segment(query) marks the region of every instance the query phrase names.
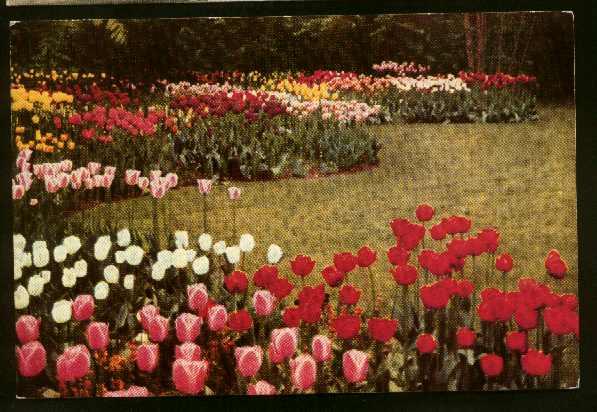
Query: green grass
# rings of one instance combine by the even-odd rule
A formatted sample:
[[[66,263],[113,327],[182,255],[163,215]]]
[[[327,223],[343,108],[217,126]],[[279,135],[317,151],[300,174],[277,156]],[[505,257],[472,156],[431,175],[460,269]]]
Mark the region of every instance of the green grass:
[[[375,248],[382,259],[374,267],[375,278],[387,294],[393,286],[384,252],[394,241],[388,222],[395,217],[414,218],[415,206],[423,201],[432,204],[440,216],[463,214],[472,218],[474,231],[487,226],[497,226],[502,236],[500,251],[509,251],[515,259],[515,267],[510,277],[511,288],[519,277],[532,276],[543,279],[544,273],[543,261],[550,248],[558,248],[569,264],[570,274],[558,290],[577,292],[576,192],[575,181],[575,113],[573,107],[543,107],[540,111],[541,121],[520,124],[426,124],[370,126],[382,145],[379,167],[369,171],[311,179],[293,179],[263,182],[235,182],[243,191],[237,214],[239,233],[248,232],[254,235],[258,244],[248,265],[251,271],[265,261],[265,251],[270,243],[278,243],[286,254],[281,266],[292,280],[288,259],[299,253],[310,254],[317,262],[316,271],[306,281],[313,284],[321,281],[319,271],[332,261],[333,252],[355,251],[365,243]],[[201,231],[201,201],[195,187],[184,187],[173,191],[165,197],[172,229],[187,229],[196,237]],[[209,230],[216,239],[229,239],[231,232],[231,209],[224,190],[220,187],[209,198]],[[146,197],[112,204],[114,215],[121,218],[123,226],[131,212],[134,218],[133,227],[149,230],[151,226],[151,201]],[[365,272],[357,272],[349,281],[366,288],[368,284]],[[105,214],[104,205],[97,208],[97,213]]]

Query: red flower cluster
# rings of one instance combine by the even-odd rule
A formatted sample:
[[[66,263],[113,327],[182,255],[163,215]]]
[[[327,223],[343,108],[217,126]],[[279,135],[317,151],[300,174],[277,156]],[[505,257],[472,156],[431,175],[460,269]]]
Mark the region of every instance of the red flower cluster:
[[[420,224],[411,223],[408,219],[399,218],[389,222],[397,241],[397,246],[398,246],[410,251],[417,247],[419,243],[423,238],[425,234],[425,227]]]
[[[459,76],[463,81],[470,85],[473,84],[479,85],[483,90],[491,88],[495,88],[500,89],[509,86],[524,85],[536,82],[536,77],[528,75],[522,74],[514,76],[513,75],[501,73],[489,74],[477,72],[468,72],[460,71]]]

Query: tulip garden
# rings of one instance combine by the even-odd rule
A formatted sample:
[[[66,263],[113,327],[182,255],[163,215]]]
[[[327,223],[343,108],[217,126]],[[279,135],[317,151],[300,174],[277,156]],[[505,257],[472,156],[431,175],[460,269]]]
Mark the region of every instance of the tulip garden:
[[[433,74],[428,66],[385,61],[373,66],[370,74],[321,70],[313,73],[190,73],[186,79],[135,82],[101,73],[12,69],[13,205],[14,292],[18,397],[42,398],[228,395],[282,395],[310,393],[499,390],[572,388],[578,384],[579,324],[575,233],[569,219],[575,216],[573,120],[565,110],[550,107],[538,112],[533,91],[537,85],[534,76],[483,73]]]

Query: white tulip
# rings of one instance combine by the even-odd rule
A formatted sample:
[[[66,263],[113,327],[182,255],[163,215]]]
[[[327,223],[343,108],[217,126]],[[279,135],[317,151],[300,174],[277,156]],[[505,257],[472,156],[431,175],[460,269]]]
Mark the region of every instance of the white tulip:
[[[157,253],[157,260],[162,263],[162,264],[166,269],[172,266],[173,264],[173,254],[171,251],[167,250],[162,250]]]
[[[126,258],[126,254],[124,250],[117,250],[119,251],[115,251],[114,257],[117,264],[121,264],[125,262]]]
[[[42,294],[44,287],[44,283],[45,285],[44,279],[39,275],[34,275],[29,278],[27,286],[27,290],[30,296],[38,296]]]
[[[182,249],[186,249],[189,245],[189,239],[188,232],[186,231],[175,231],[174,235],[176,248]]]
[[[18,310],[23,309],[28,307],[29,303],[29,294],[25,288],[21,285],[19,285],[16,289],[14,293],[14,300],[15,308]]]
[[[64,268],[63,271],[63,275],[61,281],[62,281],[62,285],[66,288],[72,288],[76,283],[77,278],[75,269],[69,268]]]
[[[215,254],[220,255],[224,254],[226,251],[226,244],[224,240],[222,240],[213,244],[213,249]]]
[[[124,277],[123,284],[124,288],[128,290],[132,290],[134,287],[135,276],[132,274],[128,274]]]
[[[26,238],[21,234],[13,234],[13,248],[16,252],[16,250],[23,251],[26,245]]]
[[[131,265],[136,266],[140,264],[143,258],[145,252],[144,251],[140,246],[136,245],[130,245],[125,251],[125,257],[127,262]]]
[[[245,233],[240,236],[239,245],[239,247],[242,252],[249,253],[253,250],[256,244],[254,238],[251,234]]]
[[[21,255],[21,259],[22,267],[28,267],[32,266],[32,253],[30,252],[26,252],[28,253],[24,253]]]
[[[34,266],[40,268],[45,266],[49,263],[50,255],[48,248],[38,247],[33,249],[32,253],[32,257]]]
[[[105,260],[109,253],[112,244],[109,236],[105,235],[98,238],[94,246],[94,256],[96,260],[101,261]]]
[[[76,236],[72,235],[65,238],[64,238],[63,242],[63,246],[65,247],[68,254],[71,255],[75,254],[81,247],[82,246],[80,238]]]
[[[275,244],[271,244],[268,249],[267,253],[267,257],[268,263],[273,264],[275,264],[279,262],[283,255],[283,253],[281,247]]]
[[[51,315],[54,322],[59,323],[64,323],[68,322],[71,318],[72,314],[72,302],[67,300],[61,300],[54,303],[52,308]]]
[[[95,299],[99,300],[103,300],[106,299],[109,293],[109,284],[104,281],[100,281],[95,285],[94,290],[94,295]]]
[[[168,267],[162,262],[158,260],[152,265],[152,269],[151,276],[153,280],[159,281],[163,279],[165,275],[165,272]]]
[[[176,249],[173,253],[173,266],[178,269],[181,269],[186,267],[188,263],[187,254],[185,249]]]
[[[209,270],[209,259],[205,256],[201,256],[193,261],[192,266],[194,272],[198,275],[202,275],[206,274]]]
[[[67,249],[63,245],[59,245],[54,248],[53,253],[54,259],[56,263],[63,263],[67,256]]]
[[[13,263],[13,272],[14,280],[17,280],[21,278],[22,276],[22,266],[20,262],[18,261],[17,260],[15,255],[15,259]]]
[[[106,282],[116,284],[114,283],[118,283],[119,277],[119,272],[118,268],[114,265],[109,265],[104,268],[104,277],[106,281]]]
[[[45,285],[51,281],[51,272],[48,270],[43,270],[40,275],[44,282]]]
[[[32,250],[37,249],[47,249],[47,245],[46,241],[40,240],[36,241],[34,241],[32,245]]]
[[[207,234],[208,233],[204,233],[199,236],[198,241],[199,246],[202,251],[206,252],[210,251],[212,244],[213,241],[211,235]]]
[[[79,259],[81,260],[76,261],[74,265],[74,269],[75,273],[78,278],[85,277],[87,274],[88,265],[86,261],[83,259]]]
[[[237,246],[230,246],[226,248],[225,252],[227,261],[232,264],[236,264],[240,261],[241,253],[241,249]]]
[[[126,247],[130,244],[131,240],[131,235],[129,229],[125,228],[124,228],[117,232],[117,242],[118,246],[122,247]]]
[[[193,249],[188,249],[187,251],[186,249],[187,260],[189,263],[194,261],[195,257],[196,259],[197,251]]]

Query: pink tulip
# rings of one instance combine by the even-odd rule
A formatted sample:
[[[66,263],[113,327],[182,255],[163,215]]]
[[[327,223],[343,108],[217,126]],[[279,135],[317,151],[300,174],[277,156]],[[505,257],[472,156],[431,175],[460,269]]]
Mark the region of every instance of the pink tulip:
[[[102,187],[106,188],[110,188],[113,182],[115,175],[105,174],[102,177]]]
[[[311,387],[315,383],[317,367],[315,360],[310,354],[302,354],[293,359],[290,360],[291,376],[291,381],[296,388],[303,391]]]
[[[186,342],[182,344],[175,347],[175,359],[183,359],[196,361],[197,360],[201,360],[201,356],[202,352],[201,348],[196,344],[191,342]]]
[[[116,171],[116,167],[112,166],[105,166],[104,169],[104,173],[105,175],[109,175],[113,177],[115,176]]]
[[[262,380],[252,384],[248,384],[247,389],[247,395],[275,395],[277,392],[275,387],[266,381]]]
[[[199,314],[203,314],[208,302],[208,292],[206,286],[202,283],[197,284],[187,285],[187,304],[190,309]]]
[[[197,183],[199,192],[204,195],[206,195],[210,193],[212,189],[212,180],[204,179],[197,179]]]
[[[129,169],[125,171],[125,183],[128,185],[133,186],[138,184],[141,173],[141,171],[132,169]]]
[[[68,187],[68,186],[70,182],[70,174],[69,174],[62,172],[57,175],[60,189],[64,189],[64,188]]]
[[[91,178],[93,181],[94,188],[95,187],[103,187],[103,175],[94,174]]]
[[[94,300],[93,296],[88,294],[78,295],[73,302],[72,307],[73,318],[77,321],[83,321],[89,319],[93,315],[94,311]]]
[[[161,342],[168,336],[169,326],[169,319],[164,317],[160,315],[157,315],[149,320],[148,325],[147,331],[149,335],[150,340],[154,342]]]
[[[43,165],[39,164],[33,164],[32,168],[33,172],[34,175],[38,178],[42,178],[43,174]]]
[[[23,157],[18,156],[15,163],[17,168],[21,170],[28,165],[28,160]]]
[[[253,300],[253,305],[255,309],[256,314],[260,316],[269,316],[273,311],[275,307],[275,298],[269,290],[259,290],[254,293]]]
[[[25,192],[25,188],[23,185],[17,184],[15,185],[13,181],[12,190],[12,199],[14,200],[18,200],[22,198],[24,196]]]
[[[283,358],[291,358],[294,354],[298,346],[298,328],[281,328],[272,330],[271,335],[271,344],[275,353]]]
[[[156,180],[161,177],[162,173],[162,171],[160,170],[151,170],[149,176],[150,181],[152,181]]]
[[[241,189],[237,187],[229,187],[228,189],[228,193],[230,200],[238,200],[240,197],[241,193]]]
[[[140,189],[144,191],[145,190],[149,187],[149,179],[146,177],[140,177],[138,178],[138,182],[137,184]]]
[[[157,366],[159,358],[159,347],[157,344],[147,343],[141,345],[137,347],[135,355],[138,369],[144,372],[151,373]]]
[[[354,349],[345,352],[342,359],[343,373],[346,380],[352,383],[357,383],[366,380],[369,365],[367,353]]]
[[[90,355],[89,351],[85,345],[80,344],[75,346],[69,347],[58,358],[56,362],[57,376],[59,381],[64,382],[74,381],[85,376],[89,372],[90,364]]]
[[[180,342],[192,342],[199,336],[201,328],[203,322],[202,318],[190,313],[182,313],[176,318],[175,323],[176,336]]]
[[[214,305],[208,309],[207,316],[208,326],[211,331],[217,331],[222,330],[225,326],[228,319],[228,315],[225,306],[221,305]]]
[[[41,320],[36,318],[31,315],[21,315],[18,319],[16,323],[16,332],[18,339],[21,344],[25,344],[32,341],[36,341],[39,337],[39,331]]]
[[[152,395],[146,387],[132,385],[128,389],[124,390],[112,391],[108,391],[104,392],[103,397],[148,397]]]
[[[110,342],[109,331],[109,327],[107,323],[101,322],[91,322],[87,327],[86,331],[86,335],[89,347],[93,350],[100,351],[105,350]]]
[[[278,364],[284,361],[285,359],[282,355],[282,354],[278,352],[276,347],[270,342],[269,346],[268,347],[268,357],[270,362],[274,364]]]
[[[165,180],[169,189],[176,187],[178,183],[178,178],[177,174],[173,173],[169,173],[165,175]]]
[[[262,365],[263,352],[261,347],[257,345],[258,346],[251,346],[237,347],[235,350],[236,366],[241,376],[246,377],[251,377],[256,375]]]
[[[69,172],[71,171],[73,166],[73,162],[71,160],[67,159],[60,161],[60,167],[63,172]]]
[[[90,170],[85,167],[80,167],[80,168],[76,170],[78,170],[80,171],[82,179],[86,179],[90,177],[91,177],[91,175]]]
[[[33,152],[33,151],[29,149],[26,149],[19,151],[18,157],[21,158],[25,159],[25,161],[29,161]]]
[[[48,193],[56,193],[60,188],[59,181],[57,178],[53,177],[46,177],[44,180],[45,188]]]
[[[88,177],[83,180],[84,185],[86,190],[92,190],[95,186],[94,180],[92,177]]]
[[[19,374],[24,377],[32,377],[38,375],[45,369],[47,360],[46,351],[42,344],[38,341],[31,341],[16,349],[16,354]]]
[[[206,360],[200,361],[194,361],[183,359],[176,359],[172,366],[172,379],[177,390],[182,393],[186,394],[195,395],[203,391],[208,372],[208,363]]]
[[[154,317],[159,315],[159,308],[153,305],[149,304],[142,307],[137,313],[137,318],[140,322],[143,328],[143,329],[147,330],[149,326],[149,321]]]
[[[332,343],[330,339],[326,336],[322,335],[317,335],[313,337],[311,346],[312,350],[313,357],[319,362],[324,362],[330,359],[332,355]]]
[[[87,166],[87,170],[88,169],[91,176],[95,175],[99,172],[101,168],[101,164],[96,162],[89,162]]]
[[[163,181],[157,180],[154,180],[150,181],[150,192],[153,197],[157,199],[161,199],[166,193],[167,191],[167,185],[162,182]]]
[[[70,181],[71,187],[75,190],[77,190],[82,186],[83,182],[82,178],[81,173],[77,171],[73,171],[70,175]]]

